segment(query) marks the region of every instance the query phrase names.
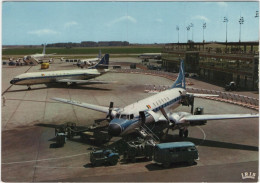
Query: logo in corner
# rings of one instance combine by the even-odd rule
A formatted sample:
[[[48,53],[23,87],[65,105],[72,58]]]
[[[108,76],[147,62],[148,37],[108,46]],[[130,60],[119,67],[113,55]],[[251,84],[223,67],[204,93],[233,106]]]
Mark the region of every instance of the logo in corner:
[[[256,173],[250,172],[243,172],[245,173],[241,173],[242,179],[255,179]]]

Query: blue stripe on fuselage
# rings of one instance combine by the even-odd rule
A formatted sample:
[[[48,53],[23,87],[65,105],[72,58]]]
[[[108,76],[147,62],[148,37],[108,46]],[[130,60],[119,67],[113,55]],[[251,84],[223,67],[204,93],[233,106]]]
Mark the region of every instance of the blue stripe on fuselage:
[[[94,74],[87,74],[87,76],[84,72],[83,74],[75,74],[63,75],[47,76],[41,76],[31,77],[23,78],[15,80],[12,80],[16,83],[24,80],[39,79],[46,79],[51,78],[66,77],[71,77],[80,76],[84,76],[84,75],[88,77],[97,76]]]

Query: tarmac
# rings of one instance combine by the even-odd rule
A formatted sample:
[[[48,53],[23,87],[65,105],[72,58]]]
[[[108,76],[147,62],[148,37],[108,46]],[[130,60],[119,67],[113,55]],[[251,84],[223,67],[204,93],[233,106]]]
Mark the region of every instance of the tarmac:
[[[258,181],[258,169],[259,119],[248,119],[208,121],[206,125],[189,128],[189,137],[185,139],[180,139],[175,131],[170,131],[168,137],[170,141],[190,141],[195,143],[198,149],[200,158],[195,165],[189,166],[185,164],[174,164],[170,168],[165,169],[151,161],[139,161],[127,164],[120,162],[115,166],[91,167],[89,159],[89,154],[95,145],[81,142],[80,139],[68,140],[63,148],[53,148],[52,146],[55,142],[54,128],[38,126],[40,124],[58,125],[67,122],[75,122],[78,126],[91,125],[96,120],[105,118],[106,114],[51,100],[52,96],[105,106],[109,106],[109,102],[113,101],[115,107],[122,107],[153,94],[144,93],[145,84],[156,85],[170,85],[174,82],[165,78],[150,75],[119,73],[107,73],[96,79],[100,80],[117,81],[113,84],[106,84],[84,85],[73,87],[59,86],[47,87],[43,85],[33,85],[30,91],[24,86],[10,86],[10,80],[17,75],[26,72],[41,72],[40,65],[36,66],[2,67],[2,92],[5,98],[5,106],[2,102],[2,182],[42,182],[46,181],[55,182],[73,182],[77,181],[86,182],[130,182],[211,182],[229,182]],[[194,105],[204,107],[205,113],[212,114],[245,113],[256,113],[257,111],[231,104],[209,100],[196,98]],[[77,69],[70,63],[62,63],[56,60],[48,70],[54,70]],[[194,87],[202,87],[206,88],[219,87],[193,79]],[[242,174],[246,172],[257,173],[254,178],[243,179]],[[190,111],[189,107],[179,107],[176,111]],[[119,61],[126,62],[127,58],[110,59],[118,63]],[[258,94],[247,92],[242,94],[252,95],[258,98]]]

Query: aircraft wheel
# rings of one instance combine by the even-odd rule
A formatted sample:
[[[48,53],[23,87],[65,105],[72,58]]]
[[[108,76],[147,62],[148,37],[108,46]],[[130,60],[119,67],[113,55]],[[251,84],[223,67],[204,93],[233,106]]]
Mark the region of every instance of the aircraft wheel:
[[[31,87],[28,87],[28,90],[31,90]]]
[[[184,133],[184,137],[187,138],[189,133],[188,130],[185,130]]]
[[[180,129],[179,132],[179,137],[181,137],[182,138],[184,134],[184,130]]]

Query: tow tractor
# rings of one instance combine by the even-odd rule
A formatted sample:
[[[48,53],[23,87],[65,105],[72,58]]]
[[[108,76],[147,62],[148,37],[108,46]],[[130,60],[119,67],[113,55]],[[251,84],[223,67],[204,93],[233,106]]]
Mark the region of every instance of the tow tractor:
[[[90,161],[93,166],[99,166],[103,164],[112,166],[117,164],[118,163],[119,155],[118,153],[115,153],[111,150],[94,150],[94,151],[90,153]]]

